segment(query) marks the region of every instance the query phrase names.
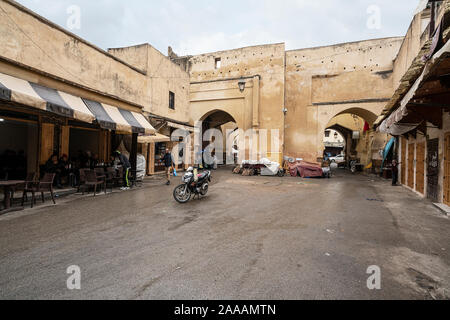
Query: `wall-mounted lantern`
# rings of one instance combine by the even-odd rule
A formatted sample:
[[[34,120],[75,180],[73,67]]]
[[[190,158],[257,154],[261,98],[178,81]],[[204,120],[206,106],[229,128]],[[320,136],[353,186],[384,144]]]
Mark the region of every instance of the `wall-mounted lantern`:
[[[240,80],[238,83],[239,89],[241,93],[244,92],[246,84],[247,83],[243,80]]]

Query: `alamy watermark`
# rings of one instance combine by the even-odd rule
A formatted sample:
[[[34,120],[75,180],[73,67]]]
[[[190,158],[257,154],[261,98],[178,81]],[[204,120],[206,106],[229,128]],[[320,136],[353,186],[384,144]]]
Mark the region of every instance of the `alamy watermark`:
[[[367,9],[367,13],[369,16],[366,24],[368,29],[375,30],[380,30],[382,26],[381,19],[381,8],[377,5],[370,5]]]
[[[182,129],[178,129],[173,132],[171,136],[171,141],[177,144],[172,150],[172,155],[176,164],[212,165],[214,164],[221,165],[225,164],[230,165],[241,163],[245,160],[252,161],[257,161],[265,158],[269,159],[273,154],[280,155],[281,153],[280,130],[276,129],[269,130],[265,129],[249,129],[245,131],[241,129],[228,129],[224,132],[219,128],[211,128],[205,127],[203,122],[199,121],[195,125],[194,133],[190,133]]]
[[[69,30],[80,30],[81,28],[81,8],[76,5],[72,5],[67,8],[66,13],[69,15],[66,22],[66,25]]]
[[[378,266],[374,265],[369,267],[368,268],[366,272],[366,273],[370,275],[368,279],[367,280],[367,288],[370,290],[381,290],[381,268]]]
[[[67,279],[66,283],[67,289],[72,290],[81,290],[81,269],[79,266],[73,265],[68,267],[66,273],[70,275]]]

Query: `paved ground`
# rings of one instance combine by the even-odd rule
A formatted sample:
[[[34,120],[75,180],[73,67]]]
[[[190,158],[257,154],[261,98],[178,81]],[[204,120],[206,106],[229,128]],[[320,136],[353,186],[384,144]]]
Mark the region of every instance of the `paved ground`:
[[[236,176],[227,171],[213,172],[214,183],[207,198],[180,206],[172,198],[172,188],[153,180],[142,189],[92,198],[71,196],[51,206],[0,216],[0,299],[95,299],[99,298],[118,299],[450,299],[450,221],[429,203],[400,187],[391,187],[388,182],[363,176],[352,176],[341,171],[332,180]],[[71,265],[78,265],[82,271],[81,291],[69,291],[66,287],[66,268]],[[367,290],[367,267],[378,264],[382,273],[382,290]]]

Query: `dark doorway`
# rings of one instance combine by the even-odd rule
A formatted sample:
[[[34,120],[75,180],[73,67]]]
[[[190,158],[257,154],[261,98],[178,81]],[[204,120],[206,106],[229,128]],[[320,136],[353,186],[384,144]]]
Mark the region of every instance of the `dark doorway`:
[[[428,140],[427,147],[428,152],[427,161],[427,176],[428,180],[427,185],[427,197],[434,202],[438,202],[438,193],[439,187],[438,189],[439,171],[439,139]]]

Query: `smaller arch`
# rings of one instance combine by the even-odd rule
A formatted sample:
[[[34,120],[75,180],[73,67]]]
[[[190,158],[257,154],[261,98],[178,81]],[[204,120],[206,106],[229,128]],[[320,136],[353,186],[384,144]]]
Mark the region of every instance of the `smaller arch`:
[[[340,115],[347,114],[353,114],[358,116],[366,121],[371,125],[377,120],[378,116],[373,112],[367,109],[360,108],[356,107],[357,108],[349,108],[342,111],[336,114],[332,117],[331,117],[330,121],[334,118]]]

